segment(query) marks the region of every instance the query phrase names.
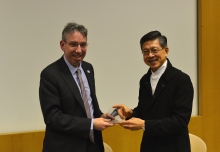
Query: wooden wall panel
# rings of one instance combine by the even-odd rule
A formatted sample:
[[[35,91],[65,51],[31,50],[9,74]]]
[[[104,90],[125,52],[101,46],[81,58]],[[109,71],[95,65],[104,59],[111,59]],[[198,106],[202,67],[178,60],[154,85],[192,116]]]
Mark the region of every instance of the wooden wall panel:
[[[103,138],[104,142],[105,142],[111,146],[113,150],[113,152],[139,152],[140,150],[140,145],[142,138],[143,131],[142,130],[136,131],[132,131],[125,129],[119,125],[115,125],[115,126],[108,128],[107,129],[103,131]]]
[[[41,152],[42,150],[42,143],[44,135],[44,131],[32,131],[30,132],[24,132],[14,133],[4,134],[0,134],[0,152]]]
[[[201,136],[202,134],[202,126],[201,128],[202,124],[203,117],[201,116],[193,116],[195,117],[191,117],[191,119],[188,128],[189,126],[189,132],[198,136]]]
[[[219,89],[220,81],[219,77],[220,75],[220,69],[219,71],[220,64],[219,60],[220,52],[217,48],[219,47],[220,39],[219,35],[220,35],[219,27],[220,27],[220,0],[198,0],[198,44],[199,82],[199,110],[202,117],[201,126],[197,126],[195,127],[202,131],[199,135],[205,142],[207,144],[208,152],[216,151],[220,151],[220,147],[218,146],[220,139],[220,109],[219,111],[220,103],[220,87]]]

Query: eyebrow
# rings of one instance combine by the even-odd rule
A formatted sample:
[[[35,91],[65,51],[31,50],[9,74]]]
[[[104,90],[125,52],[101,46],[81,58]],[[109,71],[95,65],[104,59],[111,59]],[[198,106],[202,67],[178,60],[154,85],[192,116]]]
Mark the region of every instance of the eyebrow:
[[[143,48],[143,50],[147,50],[156,49],[161,49],[157,47],[152,47],[148,49],[147,48]]]

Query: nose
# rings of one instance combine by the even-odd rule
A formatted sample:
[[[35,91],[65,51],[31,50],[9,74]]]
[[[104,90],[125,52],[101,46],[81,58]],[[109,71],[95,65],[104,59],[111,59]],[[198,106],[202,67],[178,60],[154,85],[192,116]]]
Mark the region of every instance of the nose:
[[[82,51],[81,46],[79,44],[76,49],[76,52],[81,53]]]
[[[154,55],[150,50],[148,57],[153,57]]]

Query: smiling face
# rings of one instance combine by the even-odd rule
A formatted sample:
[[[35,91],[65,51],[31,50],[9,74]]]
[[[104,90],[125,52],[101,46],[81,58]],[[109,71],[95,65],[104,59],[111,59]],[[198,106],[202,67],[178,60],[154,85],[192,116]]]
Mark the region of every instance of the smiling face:
[[[169,48],[168,47],[162,48],[159,42],[159,40],[158,38],[154,40],[150,40],[143,43],[142,48],[144,62],[149,66],[150,66],[151,70],[155,72],[156,71],[161,67],[166,60],[169,50]],[[144,52],[148,52],[149,53],[144,53]]]
[[[60,46],[64,53],[64,55],[68,62],[72,65],[76,67],[78,67],[80,63],[84,58],[86,54],[87,50],[87,41],[86,37],[83,36],[80,32],[76,31],[71,33],[66,34],[66,41],[61,40],[60,42]]]

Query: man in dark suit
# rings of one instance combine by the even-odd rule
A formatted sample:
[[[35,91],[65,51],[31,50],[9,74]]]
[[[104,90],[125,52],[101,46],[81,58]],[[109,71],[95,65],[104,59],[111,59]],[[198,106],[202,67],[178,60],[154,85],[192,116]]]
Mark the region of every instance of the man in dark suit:
[[[144,129],[141,145],[140,152],[190,152],[190,144],[188,132],[188,125],[191,115],[194,90],[189,76],[181,71],[173,67],[167,57],[169,50],[167,43],[167,38],[158,31],[152,31],[143,36],[140,41],[140,44],[143,55],[144,62],[150,67],[147,73],[140,79],[139,100],[137,107],[132,110],[121,104],[115,105],[112,107],[118,108],[119,115],[123,118],[128,118],[125,120],[118,123],[126,129],[135,130]]]
[[[61,58],[48,66],[41,72],[40,81],[39,94],[41,107],[46,127],[45,136],[43,144],[43,152],[104,152],[102,136],[101,131],[108,127],[114,125],[109,123],[110,119],[105,119],[106,115],[101,112],[96,96],[95,89],[95,84],[93,67],[90,63],[83,61],[87,51],[87,29],[82,25],[75,23],[68,23],[63,30],[62,35],[62,39],[60,42],[60,46],[64,54]]]

